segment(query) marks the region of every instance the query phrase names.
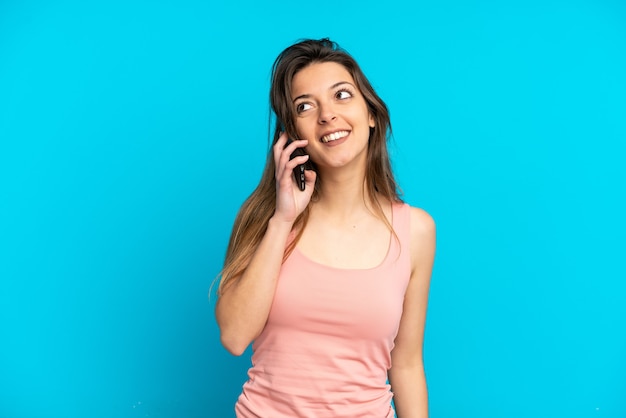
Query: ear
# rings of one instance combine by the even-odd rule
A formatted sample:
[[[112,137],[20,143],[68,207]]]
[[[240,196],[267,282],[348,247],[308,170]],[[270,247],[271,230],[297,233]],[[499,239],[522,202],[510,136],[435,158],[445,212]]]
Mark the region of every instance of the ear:
[[[371,113],[370,112],[368,117],[369,121],[369,126],[370,128],[374,128],[376,124],[375,121],[375,120]]]

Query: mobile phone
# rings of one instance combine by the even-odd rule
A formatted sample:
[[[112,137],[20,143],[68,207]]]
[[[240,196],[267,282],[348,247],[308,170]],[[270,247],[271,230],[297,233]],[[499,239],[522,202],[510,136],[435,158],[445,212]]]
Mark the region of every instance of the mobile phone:
[[[298,187],[301,191],[305,191],[305,164],[298,164],[293,170],[293,174],[296,181]],[[306,155],[304,148],[298,147],[294,151],[290,156],[290,160],[298,156]],[[293,141],[290,137],[287,142],[287,146]]]

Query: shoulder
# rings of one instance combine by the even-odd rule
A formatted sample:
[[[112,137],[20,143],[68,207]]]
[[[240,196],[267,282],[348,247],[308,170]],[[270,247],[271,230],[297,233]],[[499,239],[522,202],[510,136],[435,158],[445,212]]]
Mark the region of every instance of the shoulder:
[[[415,207],[409,207],[410,215],[410,225],[411,247],[411,251],[414,269],[417,264],[421,264],[430,261],[431,263],[434,256],[436,241],[436,225],[432,216],[423,209]]]
[[[427,212],[423,209],[415,207],[409,206],[411,234],[412,238],[427,237],[435,234],[436,228],[435,222],[432,216]]]

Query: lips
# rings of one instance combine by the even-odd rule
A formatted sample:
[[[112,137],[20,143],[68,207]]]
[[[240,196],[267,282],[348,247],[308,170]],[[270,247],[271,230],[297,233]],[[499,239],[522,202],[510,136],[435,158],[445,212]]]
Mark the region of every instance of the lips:
[[[336,131],[325,135],[321,137],[321,142],[326,143],[330,142],[346,137],[349,133],[349,131],[343,130],[341,131]]]

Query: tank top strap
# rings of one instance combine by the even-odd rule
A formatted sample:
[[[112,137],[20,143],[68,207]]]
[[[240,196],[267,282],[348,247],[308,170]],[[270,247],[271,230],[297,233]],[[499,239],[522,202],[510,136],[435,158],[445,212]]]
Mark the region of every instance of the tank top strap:
[[[394,252],[394,258],[400,259],[404,262],[410,262],[410,206],[405,203],[392,203],[392,224],[395,235],[392,239],[392,247],[395,247]]]

